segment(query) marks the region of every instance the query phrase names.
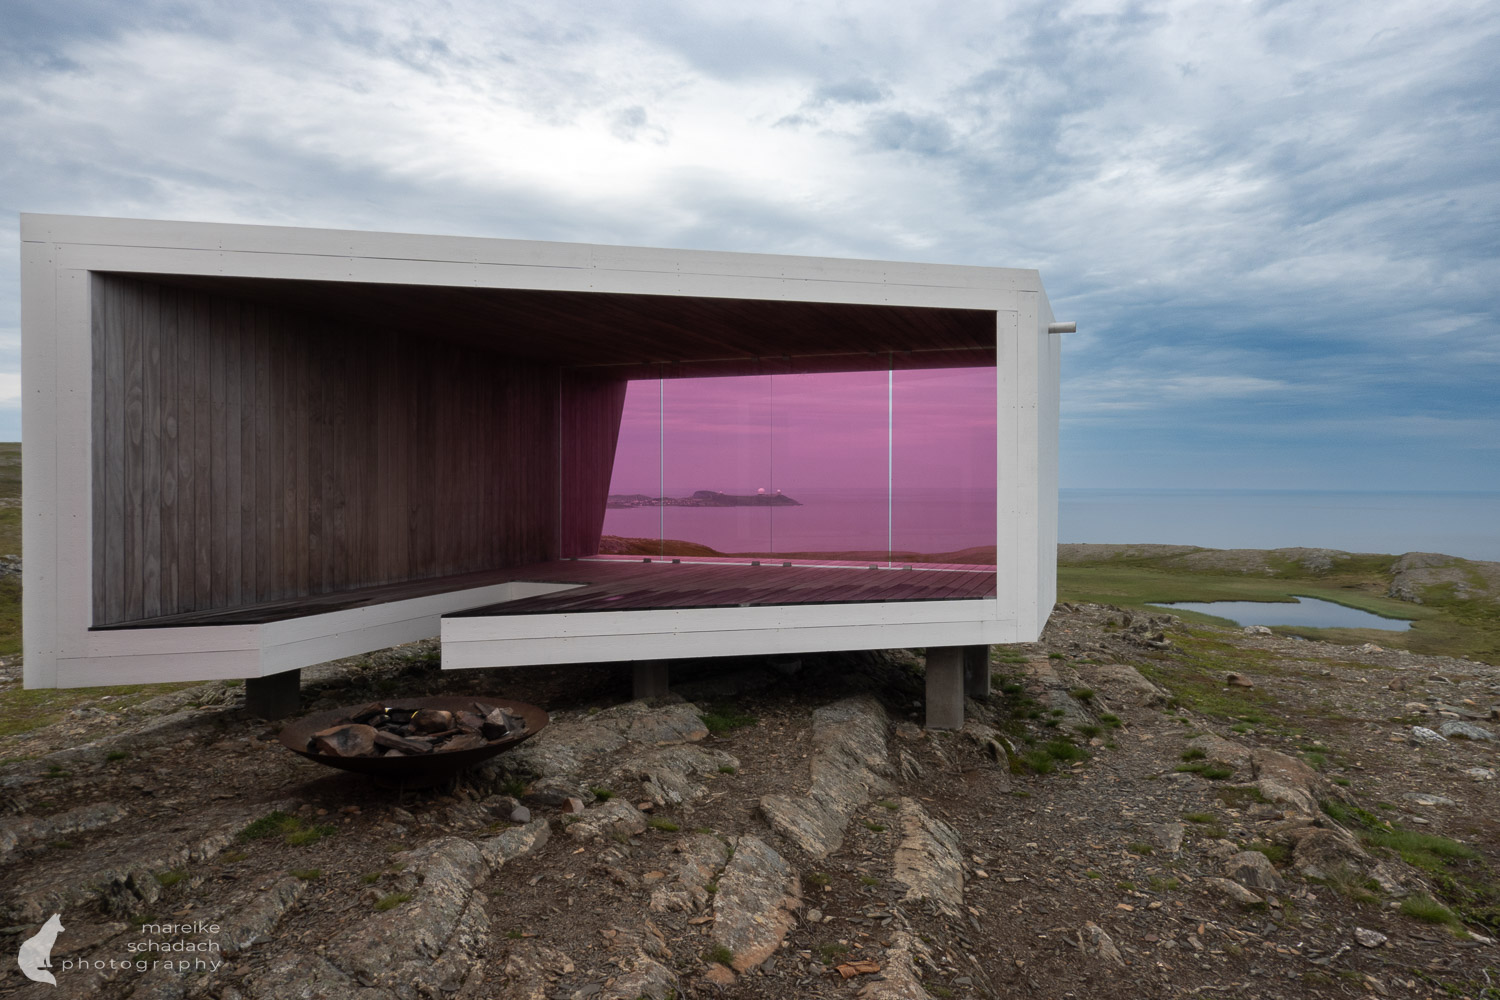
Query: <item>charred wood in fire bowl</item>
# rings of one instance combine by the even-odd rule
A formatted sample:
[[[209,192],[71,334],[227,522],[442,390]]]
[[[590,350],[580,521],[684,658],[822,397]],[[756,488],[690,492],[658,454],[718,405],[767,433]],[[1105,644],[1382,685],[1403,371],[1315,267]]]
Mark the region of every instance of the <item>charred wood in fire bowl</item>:
[[[371,703],[351,713],[348,718],[350,722],[355,723],[373,725],[378,725],[377,718],[385,716],[385,707],[380,703]]]
[[[437,752],[457,751],[475,749],[486,746],[489,742],[480,734],[459,734],[449,739],[445,742],[437,746]]]
[[[312,737],[308,748],[312,751],[339,757],[355,757],[373,754],[377,731],[370,726],[359,724],[346,724],[334,726],[316,733]]]
[[[407,737],[391,732],[377,730],[372,740],[374,745],[388,750],[396,750],[406,754],[423,754],[432,752],[433,748],[432,742],[428,739]]]
[[[415,731],[426,733],[439,733],[453,729],[454,718],[453,713],[439,709],[421,709],[412,716],[411,725]]]

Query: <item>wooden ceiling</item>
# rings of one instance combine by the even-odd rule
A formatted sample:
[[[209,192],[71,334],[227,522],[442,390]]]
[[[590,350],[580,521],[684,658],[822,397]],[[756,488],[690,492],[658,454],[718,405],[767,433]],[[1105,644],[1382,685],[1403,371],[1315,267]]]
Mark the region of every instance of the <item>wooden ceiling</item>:
[[[909,307],[613,293],[573,292],[133,273],[140,280],[198,289],[315,315],[335,322],[362,324],[468,344],[520,359],[564,366],[600,369],[600,374],[623,378],[690,377],[781,372],[873,370],[994,365],[995,314],[985,310]]]

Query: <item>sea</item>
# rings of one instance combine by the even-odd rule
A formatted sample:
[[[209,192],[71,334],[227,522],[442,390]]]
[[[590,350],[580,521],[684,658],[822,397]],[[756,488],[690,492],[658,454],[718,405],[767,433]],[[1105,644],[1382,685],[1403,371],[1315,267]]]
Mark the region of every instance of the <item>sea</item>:
[[[1203,547],[1265,549],[1302,546],[1370,553],[1434,552],[1476,560],[1500,561],[1500,492],[1403,492],[1250,490],[1065,489],[1060,490],[1059,541],[1070,542],[1189,544]]]
[[[1211,548],[1275,548],[1299,546],[1375,553],[1434,552],[1480,560],[1500,561],[1500,492],[1372,492],[1348,491],[1107,489],[1064,488],[1059,495],[1059,542],[1186,544]],[[785,492],[802,502],[800,507],[752,508],[636,508],[607,510],[604,533],[634,537],[665,537],[698,542],[722,552],[771,552],[883,550],[889,545],[900,551],[943,552],[994,543],[994,501],[982,491],[935,489],[900,491],[888,501],[883,491],[795,489],[789,485]]]

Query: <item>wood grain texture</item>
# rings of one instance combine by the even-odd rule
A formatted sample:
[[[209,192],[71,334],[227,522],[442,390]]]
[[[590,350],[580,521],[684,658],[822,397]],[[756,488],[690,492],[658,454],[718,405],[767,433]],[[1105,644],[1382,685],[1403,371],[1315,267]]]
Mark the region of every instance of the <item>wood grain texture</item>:
[[[559,369],[372,325],[363,319],[336,319],[120,275],[96,274],[93,279],[94,626],[137,622],[484,572],[557,557],[563,481],[588,502],[574,505],[567,537],[580,552],[597,546],[624,384],[592,380],[569,391],[582,413],[568,425],[606,438],[575,449],[567,478],[559,471]]]
[[[502,617],[518,615],[704,608],[772,607],[799,605],[971,600],[994,596],[996,576],[994,569],[914,570],[766,565],[564,560],[437,578],[373,586],[357,590],[266,602],[256,606],[186,613],[114,627],[123,628],[261,624],[511,582],[576,584],[573,589],[450,613],[447,618]]]
[[[488,348],[502,330],[506,353],[518,359],[567,367],[606,367],[611,377],[637,378],[640,364],[691,362],[702,366],[695,374],[746,374],[782,372],[884,370],[895,354],[897,367],[950,367],[994,364],[995,352],[994,311],[986,309],[901,306],[885,304],[604,292],[578,292],[312,280],[284,281],[199,275],[174,275],[164,278],[185,289],[206,291],[324,317],[331,321],[371,325]]]

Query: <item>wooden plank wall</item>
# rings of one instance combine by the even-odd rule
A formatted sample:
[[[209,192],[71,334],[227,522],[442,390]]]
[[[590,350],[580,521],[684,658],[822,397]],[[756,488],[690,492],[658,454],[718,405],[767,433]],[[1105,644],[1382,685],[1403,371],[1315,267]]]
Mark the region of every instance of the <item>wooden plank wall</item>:
[[[561,445],[559,458],[560,498],[560,557],[597,555],[605,516],[609,485],[623,412],[627,384],[624,380],[600,378],[569,369],[562,373],[560,380]]]
[[[117,275],[93,275],[93,490],[94,620],[99,626],[504,567],[555,558],[559,537],[559,377],[557,368],[519,362],[475,348]],[[598,495],[600,518],[610,468],[595,450],[587,454],[592,473],[568,477]],[[579,390],[599,402],[584,419],[594,430],[607,416],[615,388]]]

